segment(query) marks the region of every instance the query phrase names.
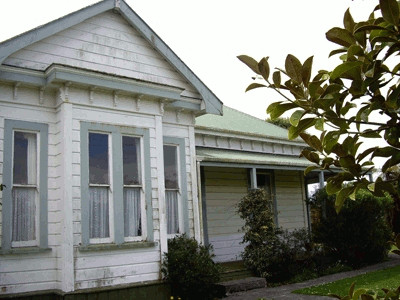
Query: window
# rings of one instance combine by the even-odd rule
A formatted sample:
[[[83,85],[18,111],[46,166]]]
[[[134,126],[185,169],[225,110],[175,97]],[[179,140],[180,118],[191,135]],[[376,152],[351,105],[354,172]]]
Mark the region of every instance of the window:
[[[109,160],[109,135],[101,133],[89,132],[89,228],[89,236],[92,243],[101,242],[110,242],[112,237],[110,235],[110,227],[112,223],[112,218],[110,200]]]
[[[152,219],[149,130],[143,129],[122,127],[82,122],[81,127],[81,181],[82,197],[81,201],[82,229],[82,245],[101,243],[110,243],[121,244],[125,242],[142,241],[153,241]]]
[[[39,246],[47,249],[47,181],[48,125],[46,124],[28,122],[11,120],[5,120],[4,147],[4,183],[7,187],[3,192],[3,233],[2,248],[7,251],[12,248],[19,247]]]
[[[163,149],[164,153],[164,169],[165,191],[165,196],[167,220],[167,235],[174,235],[180,233],[188,232],[189,228],[187,205],[187,192],[186,169],[185,146],[184,139],[168,137],[164,137],[164,145]]]

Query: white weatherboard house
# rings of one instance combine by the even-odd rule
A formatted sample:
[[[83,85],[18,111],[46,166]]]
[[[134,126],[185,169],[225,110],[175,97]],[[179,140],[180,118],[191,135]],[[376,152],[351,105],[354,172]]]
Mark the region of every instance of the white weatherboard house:
[[[301,169],[308,164],[297,157],[304,144],[299,141],[288,141],[283,131],[262,121],[223,106],[221,102],[123,0],[105,0],[15,37],[0,44],[0,182],[7,186],[1,193],[0,235],[0,296],[52,292],[61,295],[147,284],[161,281],[160,266],[169,238],[184,232],[200,241],[214,244],[218,262],[238,259],[242,247],[239,243],[241,222],[234,212],[234,206],[249,188],[260,187],[267,189],[274,199],[277,224],[290,228],[307,226],[304,185]]]

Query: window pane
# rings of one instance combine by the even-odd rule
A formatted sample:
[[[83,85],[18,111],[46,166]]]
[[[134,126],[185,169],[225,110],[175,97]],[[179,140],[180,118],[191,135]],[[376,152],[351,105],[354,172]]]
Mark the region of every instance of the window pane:
[[[90,187],[89,192],[90,196],[89,203],[89,223],[90,229],[89,238],[105,238],[109,237],[109,206],[108,187]]]
[[[178,191],[174,190],[168,190],[170,191],[166,191],[166,201],[167,223],[167,232],[168,234],[172,234],[179,233],[179,223],[178,202]]]
[[[124,236],[128,237],[141,236],[141,213],[140,192],[140,188],[124,188]]]
[[[14,132],[14,144],[13,179],[13,183],[18,184],[36,184],[37,170],[37,148],[36,133]]]
[[[36,211],[35,213],[36,207],[35,199],[36,195],[36,188],[32,188],[20,187],[18,188],[14,187],[12,191],[13,205],[13,215],[12,238],[13,241],[28,241],[36,239],[35,234],[36,223],[35,219]]]
[[[139,170],[140,170],[139,163],[140,165],[140,138],[125,136],[122,137],[123,159],[123,179],[125,185],[137,185],[141,183]]]
[[[164,145],[164,168],[165,184],[165,188],[168,189],[177,189],[179,188],[178,181],[178,176],[177,155],[177,147],[175,146],[170,146]]]
[[[89,183],[98,184],[109,184],[109,172],[108,168],[109,164],[108,159],[109,156],[108,151],[108,134],[89,133]]]

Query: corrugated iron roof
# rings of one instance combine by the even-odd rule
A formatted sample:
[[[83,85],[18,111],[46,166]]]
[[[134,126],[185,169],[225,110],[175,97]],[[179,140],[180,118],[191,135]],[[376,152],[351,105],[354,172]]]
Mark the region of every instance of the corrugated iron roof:
[[[243,134],[253,136],[257,136],[282,140],[288,140],[288,134],[287,130],[273,124],[269,123],[264,120],[260,119],[224,105],[223,108],[223,115],[221,116],[207,114],[196,118],[196,129],[214,130],[219,131]],[[295,139],[296,142],[302,142],[302,139]]]

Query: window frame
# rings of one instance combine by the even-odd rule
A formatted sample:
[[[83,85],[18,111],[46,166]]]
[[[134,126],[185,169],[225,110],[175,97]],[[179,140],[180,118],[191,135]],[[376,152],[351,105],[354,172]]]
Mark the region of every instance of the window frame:
[[[101,238],[90,238],[89,234],[89,244],[96,244],[111,243],[114,239],[114,212],[113,189],[113,171],[112,167],[113,163],[112,138],[111,134],[109,132],[105,132],[96,130],[88,130],[88,139],[90,133],[107,135],[108,139],[108,146],[107,144],[108,150],[108,183],[102,183],[98,184],[94,183],[90,183],[90,168],[89,171],[89,191],[91,187],[108,187],[108,202],[109,210],[108,208],[109,220],[109,237]],[[89,159],[88,164],[90,159],[90,154],[88,153]],[[88,150],[89,148],[89,138],[88,140]]]
[[[35,122],[5,119],[4,122],[4,146],[3,169],[3,183],[7,186],[3,191],[2,220],[2,251],[8,252],[13,248],[38,247],[44,249],[48,249],[48,124]],[[32,184],[22,185],[13,183],[14,151],[14,132],[19,132],[36,133],[37,161],[37,166],[36,170],[37,174],[36,185],[36,200],[35,223],[36,229],[35,233],[36,239],[31,241],[12,241],[13,202],[12,195],[13,186],[34,187]]]
[[[177,155],[178,186],[178,216],[179,233],[167,234],[167,238],[172,238],[176,236],[184,233],[189,234],[190,230],[189,226],[188,209],[188,196],[187,185],[186,162],[185,139],[176,137],[164,136],[163,141],[163,146],[173,146],[177,147],[176,155]],[[166,220],[168,223],[168,216],[166,216]],[[177,190],[177,189],[168,189],[171,190]]]
[[[149,129],[88,122],[81,121],[80,135],[81,173],[81,227],[82,231],[81,242],[82,246],[88,246],[94,244],[103,244],[108,243],[117,244],[121,244],[129,242],[141,242],[145,241],[150,242],[154,241],[153,228],[151,188],[150,144]],[[89,154],[88,152],[89,132],[108,133],[110,138],[109,147],[109,173],[111,186],[110,191],[112,207],[112,217],[113,221],[111,226],[111,215],[110,218],[110,234],[113,238],[108,240],[102,239],[98,241],[89,238],[89,202],[84,200],[89,198]],[[124,185],[123,178],[123,159],[122,136],[140,137],[141,156],[140,169],[142,182],[141,193],[142,235],[134,238],[125,238],[124,227],[123,200]]]

